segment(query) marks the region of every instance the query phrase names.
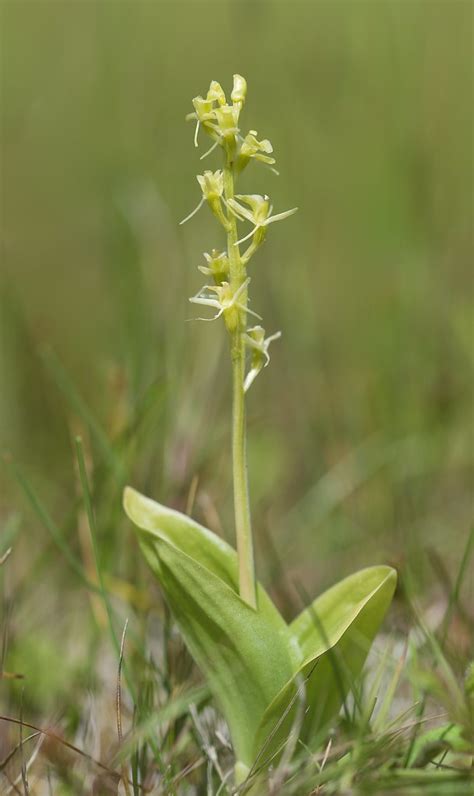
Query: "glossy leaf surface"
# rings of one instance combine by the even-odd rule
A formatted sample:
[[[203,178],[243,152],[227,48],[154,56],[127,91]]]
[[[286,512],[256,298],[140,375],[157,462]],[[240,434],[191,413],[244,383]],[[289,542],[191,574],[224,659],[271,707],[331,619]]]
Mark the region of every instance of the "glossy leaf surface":
[[[396,583],[396,571],[386,566],[371,567],[348,577],[321,595],[288,626],[262,587],[258,585],[258,610],[250,608],[238,595],[238,563],[236,551],[220,538],[188,517],[161,505],[127,487],[124,496],[124,507],[129,517],[138,528],[141,547],[148,562],[160,582],[189,650],[204,674],[228,722],[238,760],[244,770],[267,763],[283,745],[294,723],[298,701],[305,700],[304,718],[298,729],[300,739],[311,747],[316,743],[319,734],[338,711],[348,691],[361,670],[371,643],[389,606]]]
[[[256,729],[267,706],[293,674],[286,637],[287,626],[261,587],[258,592],[259,610],[255,611],[242,601],[237,592],[237,557],[231,547],[187,517],[157,504],[128,488],[124,498],[125,510],[130,518],[141,530],[140,543],[150,566],[157,576],[191,653],[207,678],[229,724],[237,756],[247,766],[253,761]]]
[[[301,651],[301,663],[297,671],[305,683],[300,698],[304,698],[306,705],[305,716],[300,732],[302,741],[312,748],[320,732],[339,710],[351,686],[359,675],[374,637],[390,604],[396,584],[396,573],[391,567],[375,566],[360,571],[346,578],[322,594],[290,624],[289,631]],[[289,682],[265,712],[256,741],[261,757],[267,759],[274,754],[287,736],[293,723],[297,700],[296,695],[297,683]],[[295,707],[288,711],[288,706],[294,701]],[[285,721],[280,720],[287,713]]]

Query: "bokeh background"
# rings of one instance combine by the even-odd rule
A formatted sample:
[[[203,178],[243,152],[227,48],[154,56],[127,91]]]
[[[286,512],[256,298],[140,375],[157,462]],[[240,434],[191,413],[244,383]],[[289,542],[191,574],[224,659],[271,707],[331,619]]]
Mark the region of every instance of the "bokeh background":
[[[193,143],[193,125],[184,121],[194,96],[205,92],[212,78],[230,92],[234,71],[245,75],[250,89],[241,124],[272,140],[281,176],[252,163],[242,179],[241,192],[270,193],[277,212],[299,205],[297,216],[270,228],[266,245],[252,262],[252,306],[263,315],[267,331],[282,330],[282,340],[273,345],[272,362],[249,392],[250,474],[259,571],[288,617],[296,610],[295,583],[312,595],[357,567],[383,561],[412,569],[421,598],[429,602],[457,572],[472,515],[473,458],[472,109],[472,4],[462,0],[185,2],[2,0],[2,48],[0,433],[5,465],[0,473],[1,554],[11,543],[14,551],[2,569],[5,668],[28,673],[24,704],[39,712],[64,708],[76,688],[91,687],[92,650],[100,643],[100,617],[51,537],[52,522],[78,561],[91,570],[90,542],[81,513],[73,435],[83,435],[97,516],[97,539],[103,568],[116,593],[117,620],[134,610],[134,589],[149,580],[120,507],[121,488],[128,481],[157,499],[185,510],[232,541],[229,363],[223,326],[186,321],[194,314],[187,300],[201,286],[201,253],[224,242],[207,209],[181,228],[178,224],[200,198],[195,174],[220,165],[216,152],[201,164]],[[2,700],[14,699],[11,685],[2,684]],[[49,531],[34,501],[49,513]]]

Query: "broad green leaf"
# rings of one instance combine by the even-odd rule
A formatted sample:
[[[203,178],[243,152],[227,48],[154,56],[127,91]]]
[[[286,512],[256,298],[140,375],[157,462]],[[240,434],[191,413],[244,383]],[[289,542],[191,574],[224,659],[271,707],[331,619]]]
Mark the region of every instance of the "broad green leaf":
[[[131,487],[126,487],[124,491],[124,509],[131,521],[140,529],[173,544],[203,566],[213,572],[238,594],[238,559],[236,551],[228,543],[188,516],[160,504],[153,500],[142,495]],[[288,634],[288,627],[261,584],[257,584],[258,609],[282,636],[286,641]]]
[[[258,611],[251,609],[237,594],[237,554],[227,544],[187,517],[157,504],[128,488],[124,496],[124,506],[129,517],[140,530],[140,544],[151,568],[157,576],[191,653],[204,674],[229,724],[237,757],[245,765],[250,765],[255,755],[255,734],[266,708],[293,674],[288,647],[287,626],[261,587],[258,591]]]
[[[319,597],[294,620],[289,629],[301,652],[301,662],[298,672],[304,680],[304,688],[302,692],[307,708],[299,737],[310,747],[314,746],[320,732],[331,720],[340,708],[353,682],[359,675],[370,647],[391,601],[396,583],[396,572],[388,566],[378,566],[365,569],[348,577],[328,590]],[[297,681],[293,680],[287,683],[268,708],[259,728],[257,739],[260,763],[270,758],[287,738],[294,720],[294,709],[287,710],[296,699]]]
[[[372,567],[347,578],[317,599],[288,627],[262,587],[258,585],[258,611],[253,611],[238,595],[238,555],[229,545],[188,517],[158,504],[127,487],[124,497],[125,511],[141,531],[140,541],[144,554],[160,582],[191,653],[202,670],[228,721],[238,760],[236,770],[248,771],[257,756],[257,766],[271,758],[288,735],[295,717],[294,704],[301,681],[305,681],[306,713],[298,734],[305,743],[313,746],[318,733],[337,713],[351,685],[360,672],[370,645],[388,607],[395,587],[396,573],[388,567]]]

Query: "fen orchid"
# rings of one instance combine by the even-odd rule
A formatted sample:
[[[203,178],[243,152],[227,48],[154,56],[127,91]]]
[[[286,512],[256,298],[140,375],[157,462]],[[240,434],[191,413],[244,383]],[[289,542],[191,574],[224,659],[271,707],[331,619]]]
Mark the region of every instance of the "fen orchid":
[[[242,136],[239,125],[248,85],[242,76],[235,75],[229,104],[221,85],[213,80],[205,97],[198,96],[193,99],[194,111],[186,117],[196,122],[194,141],[198,147],[200,129],[214,141],[205,156],[220,148],[223,167],[197,176],[202,196],[197,208],[182,221],[190,220],[206,202],[219,223],[227,242],[204,254],[205,264],[197,268],[215,283],[203,286],[189,301],[216,310],[211,320],[222,318],[228,335],[232,378],[232,459],[236,549],[192,518],[160,504],[127,487],[124,494],[124,509],[137,528],[142,552],[159,581],[185,641],[229,725],[235,753],[234,782],[240,793],[262,794],[259,777],[280,759],[292,738],[300,753],[310,754],[321,750],[321,739],[331,726],[362,668],[370,646],[393,597],[397,573],[388,566],[372,566],[343,579],[316,599],[288,624],[256,578],[247,469],[246,424],[246,396],[250,386],[269,363],[269,345],[280,337],[280,331],[266,337],[263,326],[248,326],[249,316],[261,317],[249,307],[249,263],[266,238],[268,227],[295,214],[296,208],[273,215],[273,208],[268,195],[234,193],[237,179],[250,162],[274,165],[273,148],[268,139],[258,140],[255,129]],[[238,223],[250,222],[251,232],[239,238]],[[241,254],[240,244],[252,237],[252,243]]]

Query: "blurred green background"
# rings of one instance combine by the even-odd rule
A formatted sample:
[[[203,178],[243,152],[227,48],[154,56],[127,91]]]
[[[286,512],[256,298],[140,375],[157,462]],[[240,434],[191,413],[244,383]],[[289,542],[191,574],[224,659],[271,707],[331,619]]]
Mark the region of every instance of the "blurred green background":
[[[22,470],[76,554],[88,561],[76,513],[78,490],[72,434],[84,435],[98,519],[98,541],[106,573],[134,585],[139,566],[132,532],[121,516],[120,493],[124,481],[183,510],[194,491],[193,515],[232,540],[229,367],[223,326],[186,322],[194,313],[187,300],[201,286],[201,253],[224,242],[207,209],[183,227],[177,225],[200,198],[195,174],[220,165],[215,152],[202,164],[193,145],[193,125],[183,121],[195,95],[204,93],[213,78],[230,91],[234,71],[247,77],[249,92],[241,123],[273,141],[280,178],[252,163],[242,179],[241,192],[269,193],[278,212],[299,205],[296,217],[271,227],[266,245],[252,263],[252,306],[263,315],[267,331],[283,330],[282,340],[273,345],[272,361],[249,393],[250,470],[259,570],[289,616],[293,610],[290,594],[295,579],[311,594],[359,566],[385,561],[414,565],[422,591],[437,582],[433,570],[456,572],[472,514],[473,457],[472,390],[472,4],[460,1],[328,2],[139,2],[2,2],[2,203],[0,389],[1,446]],[[13,606],[12,641],[27,637],[46,673],[54,637],[61,644],[83,626],[85,596],[7,467],[0,474],[4,545],[13,538],[13,554],[3,572],[4,592]],[[84,645],[76,637],[75,660],[84,656]]]

